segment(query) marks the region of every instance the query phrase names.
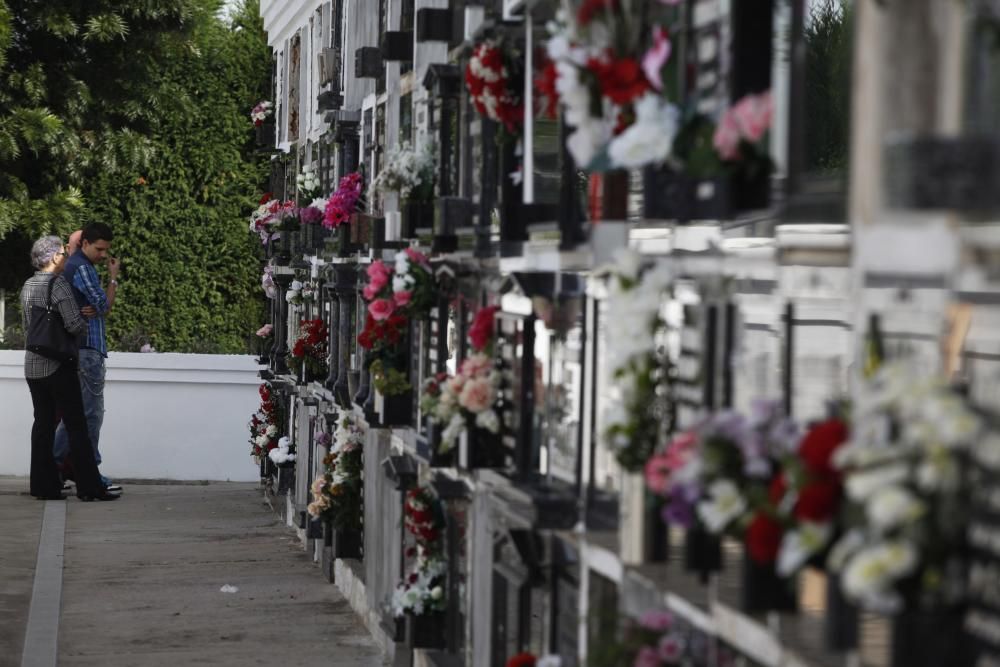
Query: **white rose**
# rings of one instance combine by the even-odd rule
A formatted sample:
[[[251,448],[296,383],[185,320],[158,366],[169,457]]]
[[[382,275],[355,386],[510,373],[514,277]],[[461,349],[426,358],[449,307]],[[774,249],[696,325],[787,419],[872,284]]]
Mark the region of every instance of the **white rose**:
[[[881,531],[888,531],[900,525],[919,519],[926,512],[926,505],[906,489],[898,486],[891,486],[881,488],[873,493],[867,502],[866,511],[869,520],[875,528]]]
[[[437,587],[432,588],[430,592],[430,597],[434,600],[440,600],[443,596],[443,589],[439,586],[435,586]]]

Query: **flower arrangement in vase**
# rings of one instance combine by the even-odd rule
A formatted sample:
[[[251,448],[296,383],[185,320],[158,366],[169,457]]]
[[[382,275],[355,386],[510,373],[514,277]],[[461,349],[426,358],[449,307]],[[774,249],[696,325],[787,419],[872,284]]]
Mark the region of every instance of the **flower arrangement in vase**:
[[[443,426],[438,452],[442,454],[449,452],[454,448],[461,433],[471,427],[482,429],[495,435],[500,431],[500,419],[495,408],[499,393],[501,376],[488,352],[493,340],[494,320],[498,307],[491,306],[478,310],[469,332],[470,343],[474,352],[462,361],[455,376],[440,373],[424,382],[420,400],[422,412],[433,422]]]
[[[427,142],[421,147],[414,147],[408,142],[404,141],[389,150],[384,161],[385,165],[372,181],[370,187],[372,191],[382,194],[397,193],[401,201],[413,200],[418,201],[426,201],[432,199],[436,164],[433,144]]]
[[[311,200],[317,197],[321,185],[319,177],[315,170],[314,165],[308,164],[303,167],[301,172],[296,177],[296,188],[298,193],[307,200]]]
[[[266,119],[272,116],[274,111],[273,103],[267,100],[262,100],[253,107],[250,113],[250,119],[255,127],[260,127]]]
[[[609,340],[614,341],[608,350],[608,367],[612,382],[607,403],[603,412],[605,441],[623,467],[631,471],[640,470],[657,445],[662,441],[669,362],[665,355],[662,337],[668,325],[663,316],[664,300],[672,285],[672,276],[668,266],[662,263],[647,267],[638,253],[627,249],[616,252],[615,263],[608,273],[607,314],[606,318]]]
[[[398,617],[408,614],[419,616],[436,612],[443,612],[447,607],[446,585],[447,573],[447,562],[444,557],[444,518],[437,498],[428,487],[418,487],[407,492],[404,509],[404,525],[413,538],[414,546],[408,548],[406,554],[414,560],[403,580],[397,585],[392,598],[393,614]]]
[[[337,189],[326,202],[322,224],[328,229],[335,229],[350,222],[352,215],[357,212],[363,189],[363,175],[359,172],[353,172],[344,176],[340,181]]]
[[[249,422],[248,426],[250,433],[251,455],[258,461],[272,450],[277,448],[280,435],[280,425],[282,421],[282,412],[279,404],[273,400],[271,389],[267,383],[263,383],[259,388],[260,406]]]
[[[846,502],[843,514],[844,533],[831,549],[826,567],[839,574],[844,596],[870,611],[894,613],[906,610],[954,608],[962,599],[965,589],[967,522],[974,490],[963,478],[969,460],[996,470],[1000,461],[1000,439],[974,410],[942,381],[910,367],[898,364],[884,366],[868,383],[854,409],[854,432],[850,443],[834,454],[833,463],[843,472]]]
[[[381,260],[372,261],[367,270],[368,283],[363,290],[363,298],[368,304],[365,325],[357,340],[368,353],[373,386],[386,396],[402,394],[410,389],[407,373],[410,354],[402,345],[411,319],[426,317],[436,298],[437,288],[433,272],[426,256],[411,247],[396,254],[392,270]]]
[[[666,97],[667,89],[661,73],[671,54],[671,46],[658,9],[653,15],[639,16],[641,3],[609,2],[605,0],[585,0],[576,12],[560,11],[546,48],[555,72],[546,78],[555,80],[555,88],[572,131],[567,141],[567,148],[580,168],[592,171],[633,168],[664,162],[671,154],[673,140],[678,128],[681,113]]]
[[[322,318],[308,320],[301,320],[299,334],[293,345],[288,362],[289,368],[298,374],[305,370],[306,378],[321,378],[328,372],[327,347],[329,332]]]
[[[298,222],[295,204],[292,200],[283,201],[271,198],[271,193],[265,193],[259,201],[257,209],[251,214],[249,227],[250,231],[259,234],[263,245],[265,245],[280,237],[280,231],[286,229],[298,229]]]
[[[313,500],[306,509],[311,516],[330,521],[334,528],[341,531],[360,531],[362,527],[363,465],[363,447],[368,427],[362,412],[356,405],[349,409],[337,408],[337,427],[332,437],[323,433],[324,439],[317,438],[317,444],[329,447],[323,459],[324,472],[316,477],[311,486]]]
[[[498,123],[511,135],[516,135],[520,132],[524,117],[524,108],[521,96],[523,88],[523,77],[517,64],[520,59],[516,54],[508,54],[503,43],[493,40],[487,40],[475,46],[465,71],[465,82],[471,101],[479,114]]]

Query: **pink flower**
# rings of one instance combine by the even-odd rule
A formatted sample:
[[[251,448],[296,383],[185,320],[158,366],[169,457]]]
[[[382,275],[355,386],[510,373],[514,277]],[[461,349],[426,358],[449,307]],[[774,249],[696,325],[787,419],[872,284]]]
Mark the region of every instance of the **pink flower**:
[[[491,358],[484,354],[474,354],[463,361],[459,371],[460,375],[470,378],[486,375],[493,366],[493,362]]]
[[[393,312],[395,308],[393,302],[387,299],[377,299],[368,305],[369,312],[376,321],[382,321],[388,318]]]
[[[423,265],[427,265],[429,261],[427,257],[418,251],[410,247],[406,247],[405,251],[410,260],[415,263]]]
[[[714,131],[713,144],[720,157],[727,161],[739,158],[739,146],[741,138],[739,128],[730,110],[728,109]]]
[[[269,323],[262,326],[256,333],[257,337],[265,337],[270,336],[273,330],[273,325]]]
[[[646,484],[650,491],[657,495],[666,496],[669,490],[670,476],[672,471],[669,465],[669,460],[666,453],[659,453],[652,456],[646,463],[644,468],[644,472]]]
[[[460,395],[461,393],[467,378],[463,375],[458,375],[448,380],[447,385],[446,384],[448,392],[456,396]]]
[[[739,129],[742,138],[751,143],[759,142],[771,125],[772,105],[770,91],[756,95],[748,95],[739,100],[731,110],[735,123]]]
[[[639,623],[642,627],[655,632],[664,632],[672,627],[674,620],[673,614],[667,611],[659,610],[650,610],[643,613],[639,619]]]
[[[633,663],[633,667],[660,667],[660,661],[656,650],[648,646],[643,646],[639,651],[636,656]]]
[[[395,292],[393,296],[394,302],[397,307],[403,307],[409,304],[412,297],[412,291],[402,291],[400,292]]]
[[[471,412],[478,413],[490,407],[494,400],[493,389],[488,380],[477,378],[473,378],[466,382],[459,396],[459,404]]]
[[[384,286],[388,284],[391,274],[387,266],[381,260],[377,260],[368,266],[367,273],[369,280],[369,285],[372,285],[375,290],[381,290]]]
[[[363,296],[366,301],[372,301],[378,293],[379,289],[374,286],[373,284],[369,283],[363,289]]]
[[[698,436],[692,431],[688,431],[676,436],[668,445],[665,454],[666,461],[669,468],[673,471],[679,470],[687,464],[696,449],[698,442]]]
[[[642,60],[642,67],[647,79],[656,91],[661,91],[663,86],[661,70],[671,54],[671,43],[666,33],[661,26],[655,26],[653,32],[653,46],[647,51]]]
[[[659,0],[660,3],[666,5],[675,6],[679,4],[680,4],[681,0]]]
[[[684,654],[685,644],[683,638],[673,632],[661,638],[658,644],[657,651],[659,658],[663,661],[669,664],[675,664],[679,663]]]

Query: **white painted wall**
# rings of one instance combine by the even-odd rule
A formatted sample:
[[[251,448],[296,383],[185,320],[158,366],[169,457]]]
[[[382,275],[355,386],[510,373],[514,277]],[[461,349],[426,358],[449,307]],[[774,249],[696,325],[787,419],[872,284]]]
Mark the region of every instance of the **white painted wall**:
[[[101,436],[102,472],[111,478],[258,481],[259,469],[250,458],[247,423],[259,404],[257,366],[252,357],[241,355],[150,354],[113,353],[109,356],[105,401],[106,414]],[[27,475],[30,467],[30,434],[33,420],[31,399],[23,376],[23,352],[0,349],[0,475]]]

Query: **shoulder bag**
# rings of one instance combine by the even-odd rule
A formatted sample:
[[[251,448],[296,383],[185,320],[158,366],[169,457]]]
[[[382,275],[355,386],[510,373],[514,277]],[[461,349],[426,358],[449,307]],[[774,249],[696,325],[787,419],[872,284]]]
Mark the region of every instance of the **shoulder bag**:
[[[26,349],[45,357],[63,362],[72,361],[78,357],[78,345],[74,336],[67,331],[61,314],[57,308],[52,304],[52,291],[55,279],[55,275],[49,282],[45,307],[35,305],[31,307],[29,324],[26,336]]]

